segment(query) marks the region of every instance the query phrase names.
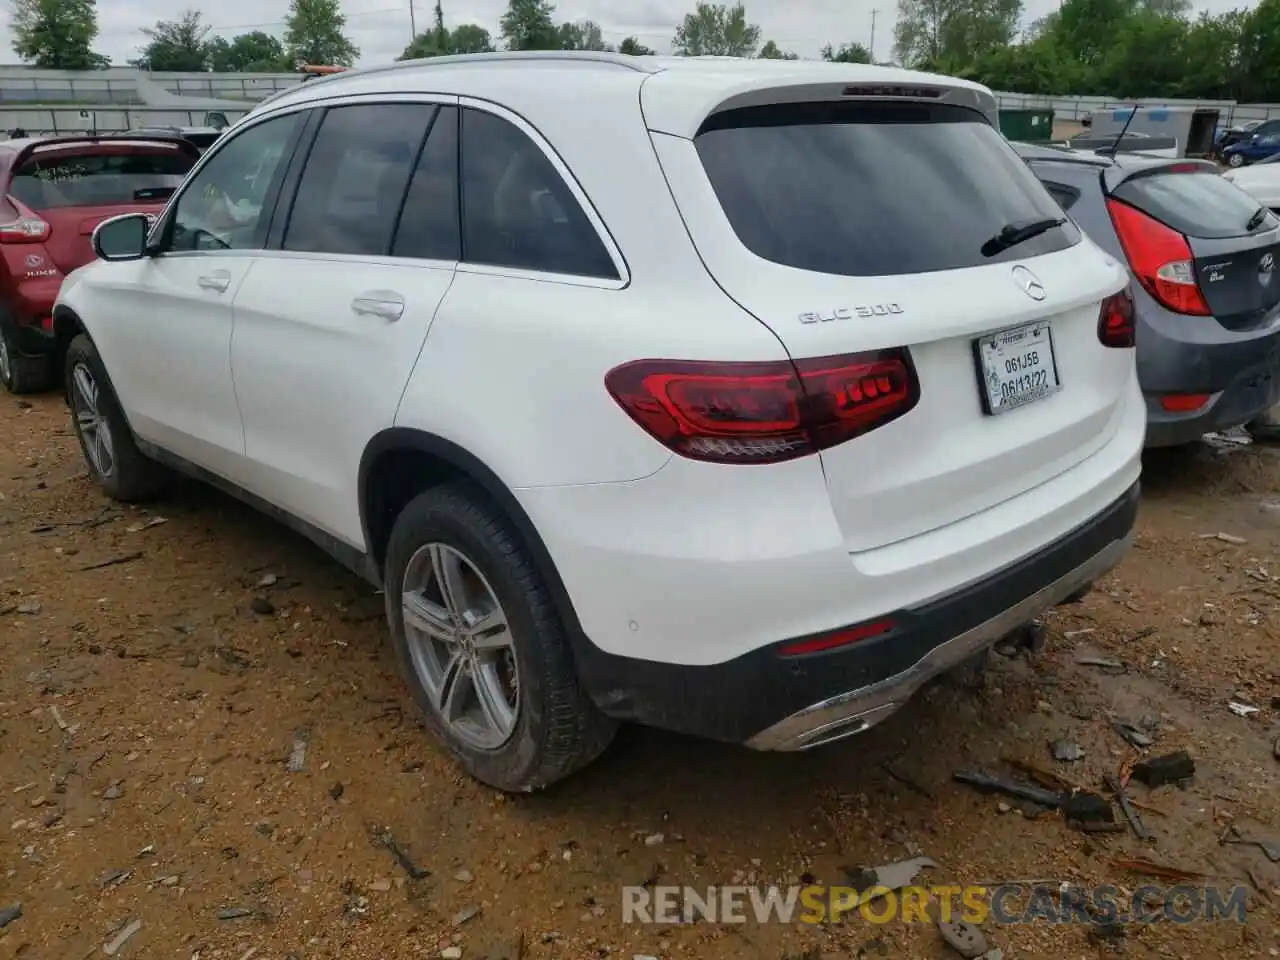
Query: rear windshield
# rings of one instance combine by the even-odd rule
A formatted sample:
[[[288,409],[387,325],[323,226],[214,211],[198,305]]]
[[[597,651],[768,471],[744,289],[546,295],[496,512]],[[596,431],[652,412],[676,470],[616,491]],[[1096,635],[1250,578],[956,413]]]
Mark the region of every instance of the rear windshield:
[[[1248,226],[1252,221],[1254,233],[1264,226],[1272,228],[1278,226],[1270,217],[1262,224],[1253,219],[1259,208],[1258,201],[1215,172],[1175,173],[1142,176],[1123,182],[1113,193],[1115,197],[1135,207],[1187,236],[1209,239],[1229,238],[1250,234]]]
[[[993,250],[991,242],[1005,227],[1064,217],[1061,209],[1001,135],[977,111],[941,104],[888,104],[818,103],[747,108],[714,115],[695,139],[697,150],[718,198],[736,234],[748,249],[767,260],[810,271],[847,276],[902,275],[964,268],[1060,251],[1080,241],[1079,231],[1069,221],[1005,249]]]
[[[195,160],[175,149],[171,152],[105,153],[80,153],[30,157],[15,174],[10,185],[10,193],[27,206],[37,210],[74,206],[114,205],[163,201],[179,186]]]

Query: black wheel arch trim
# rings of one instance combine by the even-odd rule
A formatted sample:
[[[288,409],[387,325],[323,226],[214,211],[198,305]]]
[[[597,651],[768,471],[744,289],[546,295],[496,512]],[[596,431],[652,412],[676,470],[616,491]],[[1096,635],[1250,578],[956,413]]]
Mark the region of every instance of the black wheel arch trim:
[[[548,549],[529,516],[505,483],[480,459],[459,445],[429,432],[403,427],[392,427],[379,432],[367,444],[359,465],[358,486],[362,530],[368,555],[377,563],[380,574],[385,582],[384,556],[379,555],[368,509],[368,485],[372,467],[382,455],[399,450],[415,451],[435,457],[472,479],[503,512],[519,533],[549,593],[576,651],[586,640],[574,607]]]

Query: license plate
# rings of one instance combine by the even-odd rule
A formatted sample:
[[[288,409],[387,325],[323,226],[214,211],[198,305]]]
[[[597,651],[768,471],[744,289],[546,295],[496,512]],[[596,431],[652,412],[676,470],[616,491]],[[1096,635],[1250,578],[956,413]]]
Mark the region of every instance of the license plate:
[[[1061,388],[1054,353],[1051,329],[1048,322],[1038,322],[998,332],[979,339],[975,344],[983,390],[982,394],[984,413],[998,415],[1050,396]]]

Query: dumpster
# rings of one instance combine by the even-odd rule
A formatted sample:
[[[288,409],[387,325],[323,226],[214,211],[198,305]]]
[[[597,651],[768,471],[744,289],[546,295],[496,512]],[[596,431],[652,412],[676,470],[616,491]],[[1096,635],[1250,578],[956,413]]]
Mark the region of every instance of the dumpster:
[[[1051,142],[1053,138],[1053,129],[1054,111],[1050,108],[1027,108],[1025,109],[1000,109],[999,114],[999,123],[1001,132],[1007,139],[1033,143],[1044,143]]]

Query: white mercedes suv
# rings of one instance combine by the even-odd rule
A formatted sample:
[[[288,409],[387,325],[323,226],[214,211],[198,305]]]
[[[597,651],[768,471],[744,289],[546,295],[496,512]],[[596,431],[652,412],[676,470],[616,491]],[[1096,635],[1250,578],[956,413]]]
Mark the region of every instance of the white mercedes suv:
[[[605,749],[618,721],[631,720],[767,750],[800,750],[866,730],[901,706],[927,679],[975,656],[1047,608],[1081,593],[1125,553],[1135,515],[1144,427],[1126,270],[1084,237],[996,130],[996,104],[987,88],[944,77],[862,65],[512,52],[401,63],[319,79],[260,104],[205,155],[152,227],[136,214],[106,221],[95,230],[96,260],[67,279],[54,313],[68,399],[89,468],[109,496],[128,501],[155,494],[175,469],[222,486],[297,529],[384,591],[392,644],[430,728],[476,778],[506,791],[535,789],[571,774]]]

